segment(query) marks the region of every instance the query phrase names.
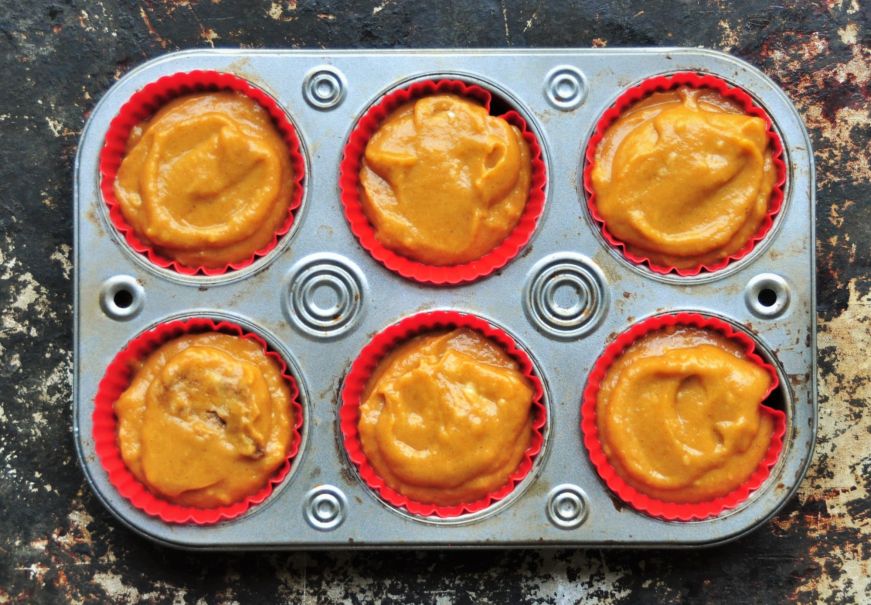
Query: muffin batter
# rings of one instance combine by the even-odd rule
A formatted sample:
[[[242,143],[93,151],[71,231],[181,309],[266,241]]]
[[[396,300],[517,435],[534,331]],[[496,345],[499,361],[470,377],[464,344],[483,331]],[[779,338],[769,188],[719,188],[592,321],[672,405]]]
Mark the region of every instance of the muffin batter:
[[[630,252],[650,259],[656,264],[679,268],[688,268],[721,260],[740,250],[756,233],[767,213],[776,175],[765,123],[761,118],[744,114],[738,105],[711,90],[686,88],[655,93],[627,109],[606,131],[597,148],[591,175],[596,207],[609,232],[625,244]]]
[[[118,421],[118,440],[123,460],[134,476],[156,494],[173,503],[203,508],[232,504],[257,491],[284,461],[288,451],[294,422],[289,389],[276,362],[265,355],[259,344],[247,339],[221,333],[204,333],[179,337],[164,344],[151,354],[136,371],[132,382],[114,405]]]
[[[416,337],[401,345],[379,363],[364,392],[360,410],[359,431],[363,450],[378,475],[393,489],[419,502],[450,505],[477,500],[505,484],[522,459],[532,436],[531,407],[534,391],[513,360],[499,346],[471,329],[459,329],[448,332],[431,333]]]
[[[368,142],[360,175],[363,208],[382,245],[413,260],[432,265],[461,264],[481,257],[500,244],[514,228],[523,212],[529,193],[531,178],[531,163],[529,147],[519,130],[503,119],[490,116],[485,108],[459,96],[438,93],[404,105],[393,112]]]
[[[740,345],[713,331],[690,327],[679,327],[652,332],[630,345],[608,369],[600,387],[597,403],[597,416],[602,446],[609,460],[623,479],[642,493],[669,502],[699,502],[727,494],[746,480],[758,466],[769,446],[774,426],[772,417],[761,412],[760,405],[771,384],[771,377],[765,370],[747,359]]]
[[[139,238],[163,255],[190,267],[220,267],[249,258],[272,241],[276,231],[286,219],[294,185],[288,148],[265,109],[250,97],[230,92],[209,92],[188,95],[170,101],[152,117],[133,128],[115,183],[115,193],[124,217]]]

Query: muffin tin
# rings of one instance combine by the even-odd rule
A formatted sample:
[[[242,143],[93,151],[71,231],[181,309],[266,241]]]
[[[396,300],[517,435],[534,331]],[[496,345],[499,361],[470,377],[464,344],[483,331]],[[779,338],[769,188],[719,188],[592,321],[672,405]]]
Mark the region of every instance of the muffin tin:
[[[814,176],[810,144],[798,114],[783,93],[758,70],[726,54],[700,49],[632,49],[356,51],[188,51],[162,56],[128,73],[97,104],[82,135],[75,170],[75,278],[73,426],[81,464],[97,496],[125,525],[158,542],[188,548],[233,549],[345,548],[350,547],[689,546],[725,542],[752,530],[772,516],[796,490],[811,458],[816,427],[814,260]],[[210,525],[168,524],[136,508],[116,491],[96,454],[93,436],[94,396],[111,360],[135,335],[170,319],[195,316],[226,319],[260,335],[285,359],[300,388],[305,420],[301,447],[290,472],[266,501],[233,520]],[[609,491],[589,461],[580,427],[581,399],[589,370],[613,336],[646,317],[678,309],[716,315],[751,335],[781,377],[777,401],[788,417],[783,451],[768,480],[737,508],[703,521],[667,522],[631,509]],[[374,334],[414,313],[439,309],[479,315],[512,336],[532,359],[544,383],[547,414],[543,447],[531,471],[507,498],[479,512],[452,518],[421,517],[387,505],[360,480],[342,445],[338,414],[342,385],[349,366]],[[418,79],[455,78],[484,86],[526,119],[542,146],[547,170],[546,206],[530,242],[502,268],[489,276],[458,286],[425,286],[390,271],[364,251],[350,230],[340,200],[338,177],[343,148],[357,119],[385,93]],[[165,75],[199,69],[234,73],[270,93],[287,112],[299,135],[306,166],[304,197],[291,230],[269,254],[246,268],[221,275],[188,276],[155,266],[131,248],[110,224],[100,190],[98,159],[110,122],[135,91]],[[598,118],[626,88],[654,75],[694,70],[714,74],[747,91],[772,117],[785,149],[788,170],[784,206],[764,240],[748,255],[717,272],[688,277],[658,274],[627,261],[604,241],[588,212],[582,180],[584,150]]]

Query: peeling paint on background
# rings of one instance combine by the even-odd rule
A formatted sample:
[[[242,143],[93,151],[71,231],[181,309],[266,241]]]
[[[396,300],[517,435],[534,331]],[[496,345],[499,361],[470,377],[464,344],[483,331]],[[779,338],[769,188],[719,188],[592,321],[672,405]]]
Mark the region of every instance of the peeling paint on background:
[[[869,166],[871,59],[871,9],[857,0],[771,3],[714,1],[609,6],[588,0],[527,2],[500,1],[411,4],[397,0],[362,2],[356,13],[336,2],[283,0],[245,3],[211,0],[137,2],[125,8],[100,0],[4,2],[0,41],[6,86],[0,96],[0,294],[0,602],[214,603],[286,601],[291,602],[517,602],[525,598],[538,602],[679,602],[709,599],[774,603],[790,598],[804,602],[868,602],[871,591],[868,544],[871,531],[869,422],[871,327],[871,172]],[[727,50],[760,67],[785,89],[809,125],[818,169],[818,235],[820,432],[815,461],[798,495],[770,524],[735,544],[694,552],[589,550],[392,553],[192,554],[156,547],[122,528],[90,493],[75,460],[70,425],[71,175],[78,134],[92,106],[116,79],[146,59],[178,48],[219,46],[266,47],[626,46],[647,44],[705,46]]]

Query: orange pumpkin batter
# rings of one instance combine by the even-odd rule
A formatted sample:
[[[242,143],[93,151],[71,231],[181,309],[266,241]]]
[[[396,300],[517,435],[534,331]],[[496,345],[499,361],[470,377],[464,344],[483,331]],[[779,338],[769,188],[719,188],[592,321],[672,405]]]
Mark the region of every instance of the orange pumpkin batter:
[[[517,224],[527,201],[531,179],[531,162],[529,148],[520,131],[503,119],[490,116],[484,107],[456,95],[438,93],[404,105],[393,112],[368,142],[360,174],[363,209],[376,231],[376,237],[385,246],[409,258],[432,265],[453,265],[475,260],[499,245]]]
[[[760,405],[771,383],[769,373],[747,358],[740,345],[713,331],[690,327],[676,327],[653,332],[633,343],[610,366],[600,387],[597,403],[597,416],[602,445],[608,459],[623,479],[642,493],[669,502],[698,502],[722,496],[736,488],[752,474],[767,451],[773,431],[772,416],[761,413]]]
[[[498,345],[469,328],[418,336],[401,345],[378,365],[365,390],[360,409],[359,432],[364,453],[379,476],[393,489],[417,501],[445,506],[474,501],[505,484],[522,459],[532,436],[531,406],[534,390],[513,361]]]
[[[598,210],[610,233],[627,245],[629,251],[649,258],[657,264],[685,268],[721,260],[741,249],[757,231],[767,212],[776,176],[764,120],[744,114],[741,108],[712,90],[680,88],[673,91],[655,93],[627,109],[606,131],[597,148],[591,176]]]
[[[123,460],[133,475],[157,495],[177,504],[206,508],[230,504],[256,492],[285,460],[291,439],[293,420],[290,391],[276,362],[265,355],[260,345],[247,339],[220,333],[205,333],[182,336],[166,343],[151,354],[138,369],[130,385],[114,405],[118,421],[118,439]]]
[[[266,110],[250,97],[230,92],[209,92],[184,96],[168,102],[154,116],[133,128],[114,186],[115,194],[125,219],[133,228],[137,236],[162,254],[188,266],[220,267],[246,259],[270,243],[276,231],[286,219],[293,188],[293,175],[287,147]]]

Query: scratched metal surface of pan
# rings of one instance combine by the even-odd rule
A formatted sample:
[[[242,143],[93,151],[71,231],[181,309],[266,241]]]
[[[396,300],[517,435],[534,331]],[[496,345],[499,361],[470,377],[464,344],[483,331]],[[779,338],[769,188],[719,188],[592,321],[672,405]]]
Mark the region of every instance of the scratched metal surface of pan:
[[[123,523],[155,541],[188,548],[257,549],[361,547],[606,546],[683,546],[719,543],[738,537],[768,520],[796,490],[811,456],[816,430],[814,256],[814,174],[809,140],[799,116],[783,92],[755,68],[726,54],[698,49],[638,49],[347,51],[188,51],[163,56],[129,72],[96,105],[82,136],[76,164],[75,211],[75,340],[73,425],[82,467],[97,496]],[[166,319],[186,315],[226,316],[262,334],[289,361],[301,387],[306,420],[302,447],[290,474],[269,499],[240,518],[210,526],[170,525],[139,511],[113,489],[95,453],[91,418],[97,385],[114,355],[136,334]],[[349,365],[374,333],[416,311],[449,308],[481,315],[511,333],[532,356],[545,383],[549,419],[544,450],[531,473],[508,498],[481,513],[445,522],[417,518],[387,506],[358,479],[338,438],[337,395]],[[619,505],[589,463],[579,426],[581,396],[589,368],[615,333],[652,314],[677,309],[710,312],[750,330],[779,370],[788,425],[783,454],[766,483],[735,511],[701,522],[665,522]],[[384,92],[413,79],[453,76],[484,84],[524,114],[543,145],[548,177],[546,207],[532,241],[502,271],[459,288],[418,285],[391,272],[364,252],[351,232],[341,210],[337,178],[342,148],[357,117]],[[164,75],[196,69],[228,71],[248,79],[275,97],[296,125],[306,156],[305,197],[293,228],[274,252],[251,267],[222,278],[186,278],[158,269],[130,250],[108,222],[98,183],[98,156],[110,121],[133,92]],[[745,89],[770,113],[785,144],[788,173],[785,205],[772,231],[750,256],[715,274],[696,279],[664,278],[630,265],[605,245],[586,210],[581,178],[583,149],[598,117],[624,89],[654,74],[694,69],[715,74]],[[117,307],[112,296],[120,289],[131,293],[128,307]],[[777,296],[767,307],[758,301],[757,293],[766,287]],[[547,287],[556,278],[570,287]]]

